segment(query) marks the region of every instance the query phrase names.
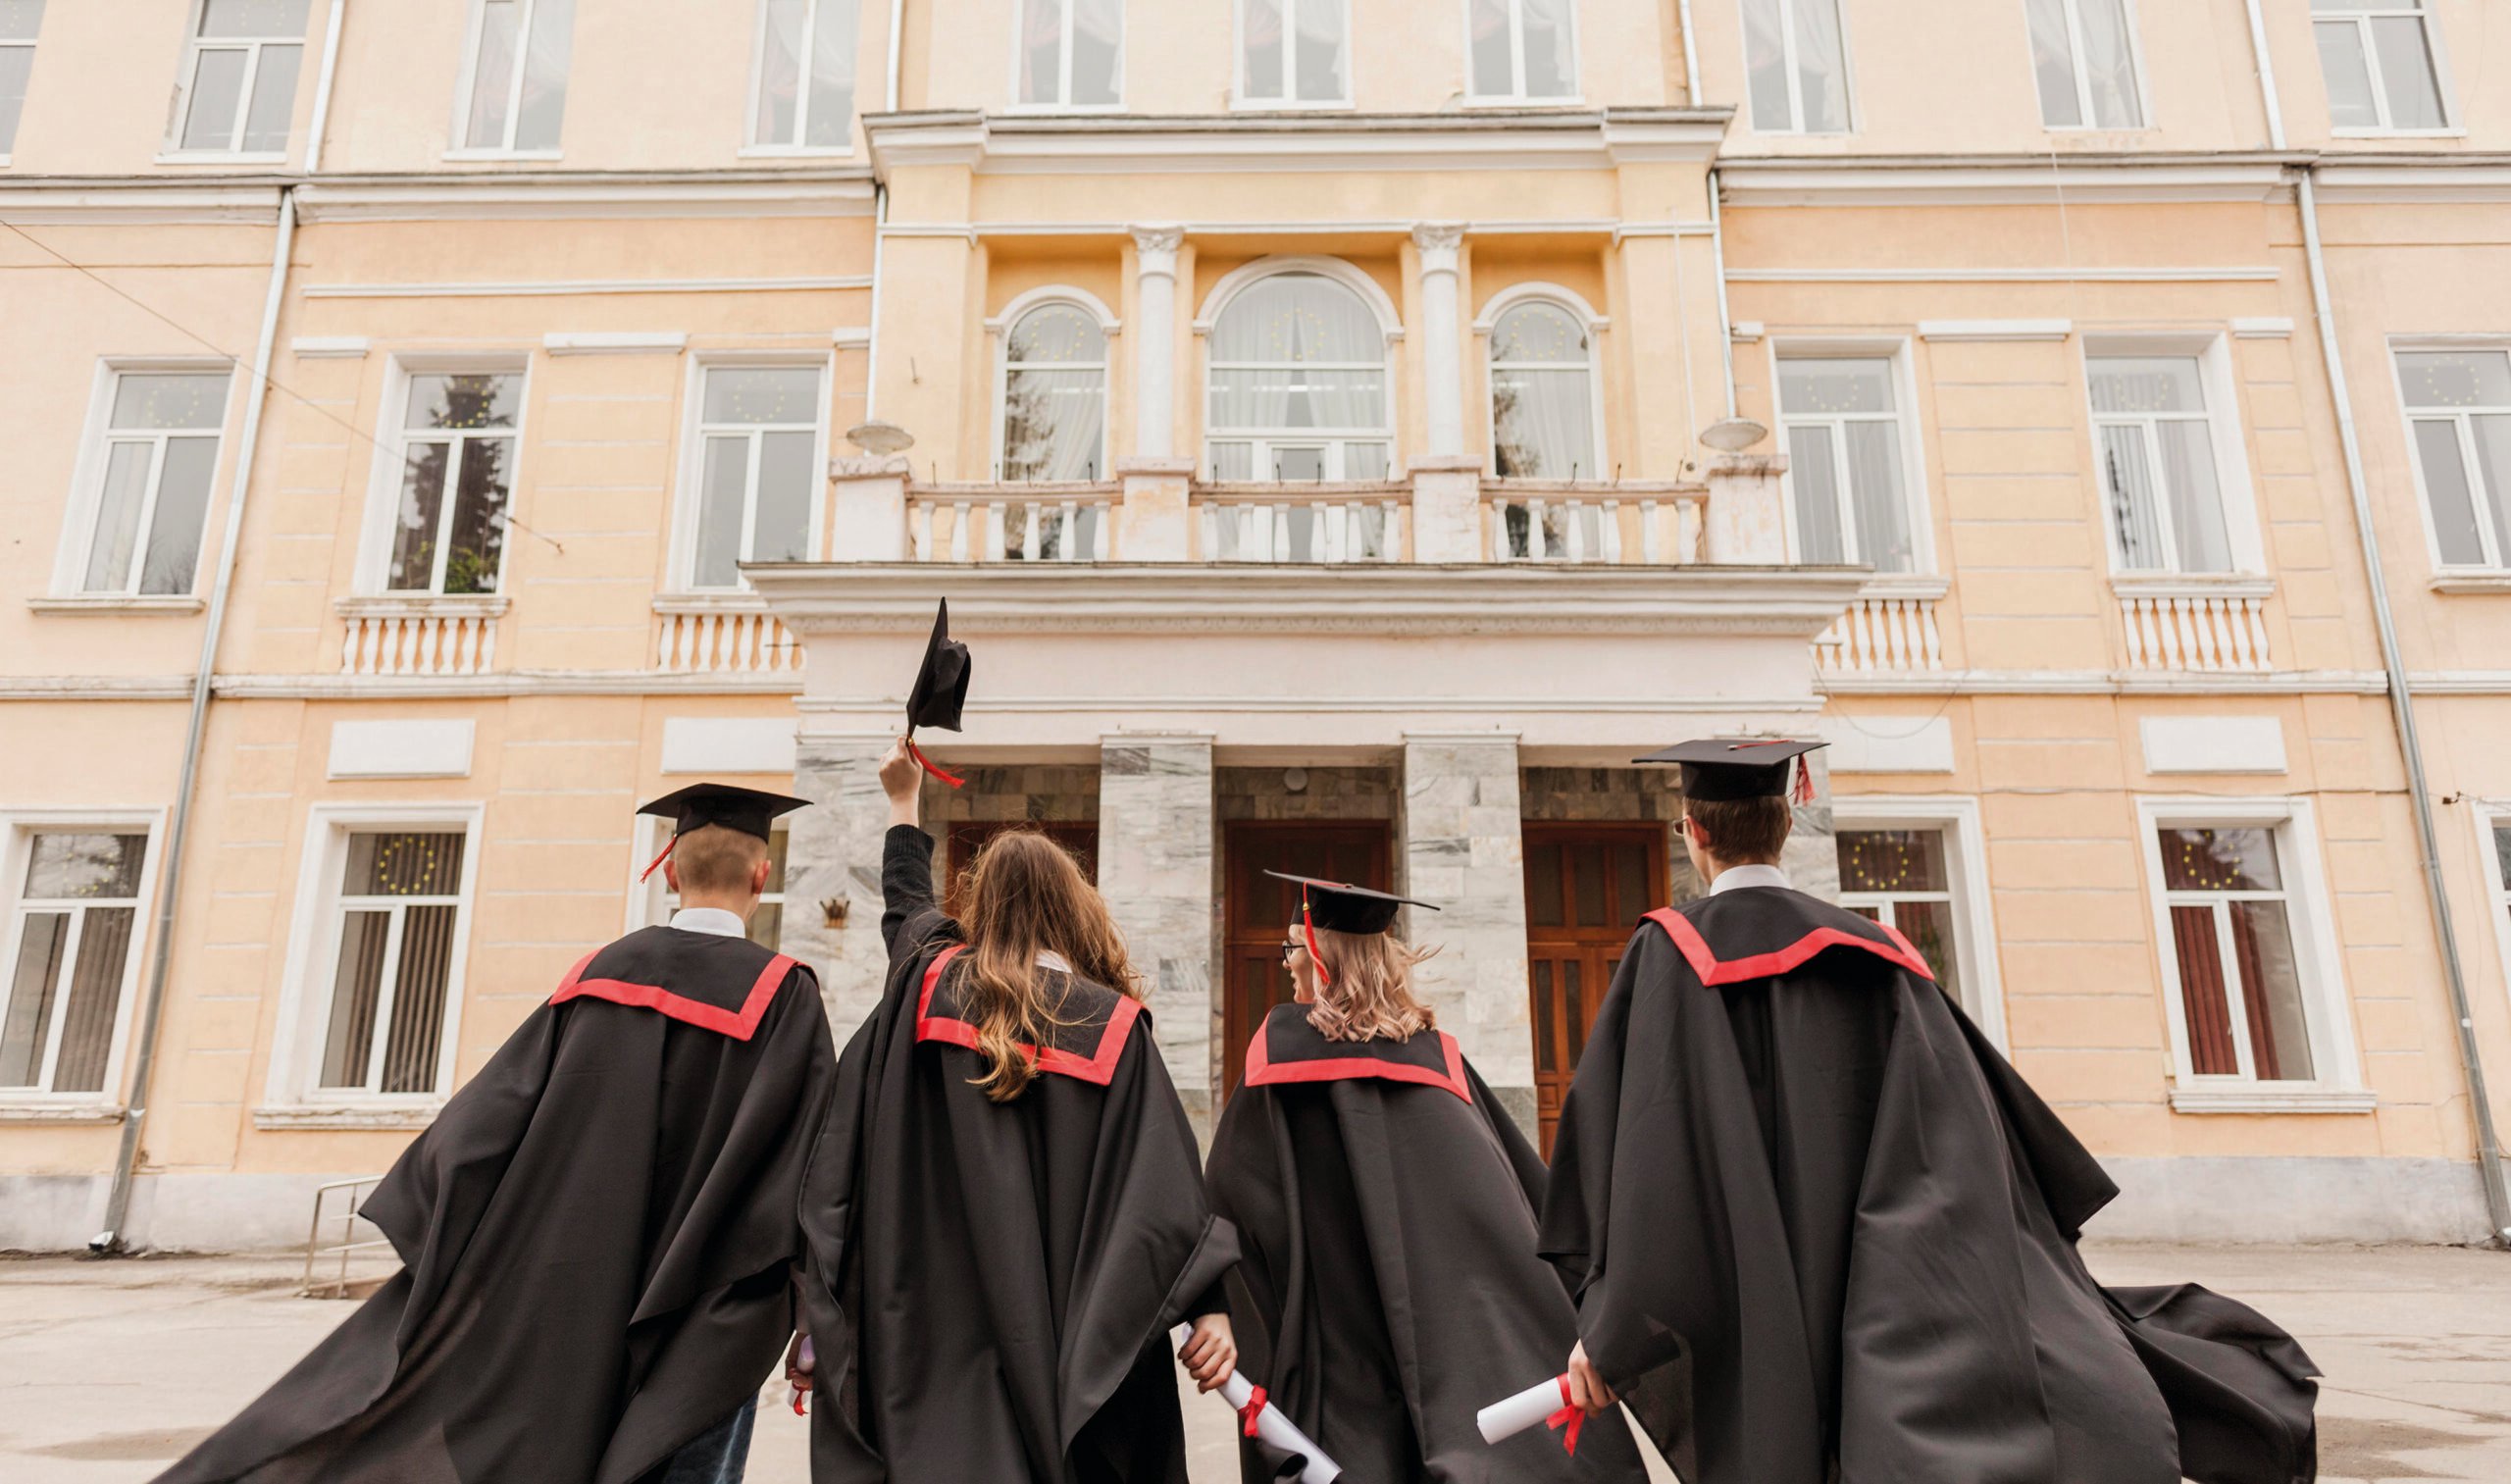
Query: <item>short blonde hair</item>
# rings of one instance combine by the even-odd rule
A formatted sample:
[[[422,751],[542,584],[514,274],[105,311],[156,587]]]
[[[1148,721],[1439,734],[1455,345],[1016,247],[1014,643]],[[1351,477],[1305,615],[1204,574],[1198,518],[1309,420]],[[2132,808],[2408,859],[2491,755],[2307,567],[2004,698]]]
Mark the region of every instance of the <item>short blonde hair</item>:
[[[1329,1041],[1407,1041],[1415,1033],[1435,1027],[1435,1013],[1412,995],[1410,969],[1437,950],[1412,947],[1389,934],[1353,934],[1316,928],[1312,936],[1321,970],[1307,1021]]]
[[[767,842],[749,834],[711,823],[680,834],[673,847],[671,858],[681,891],[712,894],[746,891],[756,865],[769,858]]]

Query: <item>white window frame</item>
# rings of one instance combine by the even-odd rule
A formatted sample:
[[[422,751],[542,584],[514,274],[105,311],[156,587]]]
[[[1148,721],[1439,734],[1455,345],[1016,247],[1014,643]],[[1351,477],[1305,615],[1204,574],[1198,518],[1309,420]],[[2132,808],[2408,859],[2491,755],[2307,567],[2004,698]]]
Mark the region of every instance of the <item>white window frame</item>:
[[[1398,384],[1395,348],[1403,333],[1395,304],[1369,275],[1344,259],[1316,254],[1262,258],[1225,274],[1207,294],[1193,327],[1198,346],[1197,462],[1210,480],[1209,444],[1215,439],[1252,442],[1257,484],[1266,483],[1267,455],[1277,447],[1323,446],[1326,454],[1322,483],[1341,482],[1344,444],[1382,438],[1388,450],[1386,479],[1400,479],[1402,468],[1397,437],[1403,388]],[[1300,430],[1215,432],[1210,420],[1211,377],[1210,336],[1219,317],[1238,295],[1264,278],[1285,273],[1307,273],[1328,278],[1357,293],[1379,320],[1382,353],[1378,366],[1384,379],[1385,421],[1381,429],[1315,433]],[[1367,370],[1370,362],[1310,363],[1304,364],[1317,370]]]
[[[756,136],[759,104],[764,83],[764,65],[768,31],[768,18],[765,0],[759,0],[750,53],[750,74],[745,99],[743,144],[738,153],[744,157],[790,157],[844,158],[853,155],[857,122],[862,111],[859,86],[851,109],[846,145],[810,145],[798,141],[809,137],[811,104],[808,60],[815,41],[820,8],[817,0],[809,5],[801,45],[802,65],[794,128],[796,142],[766,142]],[[861,36],[862,3],[857,4],[857,35],[850,47],[858,82],[861,71]]]
[[[64,1093],[28,1088],[0,1089],[0,1120],[13,1114],[112,1117],[126,1106],[124,1080],[128,1034],[142,963],[153,940],[161,838],[166,815],[162,808],[0,809],[0,909],[7,913],[0,923],[0,974],[15,976],[25,900],[22,896],[34,835],[58,833],[138,833],[144,837],[142,862],[137,885],[134,923],[112,1026],[102,1090]],[[46,1083],[50,1080],[66,1019],[66,1005],[56,1010],[44,1060]],[[4,1004],[14,985],[0,977],[0,1004]],[[75,956],[76,931],[69,949]]]
[[[504,600],[511,596],[502,579],[512,556],[513,520],[521,498],[533,388],[531,358],[525,351],[500,354],[393,356],[387,365],[370,476],[367,511],[360,541],[355,587],[356,595],[404,602],[472,604]],[[508,496],[509,538],[500,548],[499,586],[492,593],[444,594],[438,590],[449,550],[441,541],[429,591],[388,589],[393,525],[407,462],[406,416],[411,378],[415,375],[512,375],[522,379],[513,436],[516,450]],[[446,497],[449,504],[454,494],[453,471],[448,469]]]
[[[478,883],[485,806],[479,802],[320,803],[308,810],[276,1034],[266,1090],[266,1112],[338,1114],[352,1122],[369,1115],[391,1121],[396,1114],[423,1122],[454,1093],[470,944],[480,905]],[[370,830],[462,832],[465,844],[435,1091],[427,1094],[370,1094],[355,1089],[318,1088],[339,946],[343,877],[350,834]]]
[[[2339,138],[2382,137],[2463,137],[2467,132],[2456,95],[2438,17],[2429,0],[2363,0],[2349,12],[2326,12],[2306,8],[2304,22],[2310,27],[2314,60],[2318,60],[2317,26],[2352,21],[2366,60],[2374,105],[2381,122],[2372,127],[2335,125],[2331,107],[2331,135]],[[2410,18],[2421,21],[2443,122],[2439,128],[2397,128],[2390,123],[2390,107],[2379,53],[2373,39],[2372,21],[2377,18]],[[2321,62],[2321,78],[2326,88],[2325,61]]]
[[[1078,0],[1051,0],[1060,5],[1063,25],[1059,71],[1054,101],[1023,101],[1020,84],[1025,46],[1021,24],[1030,0],[1011,0],[1012,48],[1006,96],[1008,112],[1024,114],[1111,114],[1124,112],[1132,19],[1125,0],[1119,0],[1122,29],[1117,49],[1114,82],[1115,101],[1102,104],[1077,104],[1070,101],[1073,59],[1073,12]]]
[[[638,816],[632,848],[623,930],[632,932],[647,927],[668,925],[672,914],[669,903],[671,895],[664,870],[658,869],[649,877],[638,879],[666,843],[672,822],[653,816]],[[786,907],[796,899],[791,896],[793,864],[791,819],[779,819],[770,825],[775,832],[786,835],[788,846],[786,890],[761,894],[760,905]]]
[[[2175,1111],[2190,1113],[2366,1112],[2375,1107],[2375,1095],[2363,1085],[2330,894],[2318,851],[2315,811],[2308,797],[2140,795],[2133,800],[2148,899],[2153,949],[2160,974],[2174,1076],[2170,1097]],[[2167,889],[2158,832],[2166,828],[2240,828],[2263,826],[2274,833],[2316,1079],[2309,1081],[2258,1081],[2243,1075],[2195,1075],[2187,1038],[2184,998],[2170,914],[2174,895]],[[2233,1005],[2234,1040],[2244,1063],[2247,1058],[2244,1006]]]
[[[2078,360],[2082,404],[2087,414],[2088,469],[2092,479],[2108,571],[2114,581],[2206,582],[2252,581],[2268,576],[2256,496],[2248,463],[2245,425],[2227,336],[2219,333],[2085,335]],[[2091,361],[2119,357],[2193,357],[2197,360],[2220,499],[2233,565],[2229,572],[2187,571],[2180,566],[2177,533],[2168,511],[2159,512],[2158,527],[2173,561],[2169,567],[2131,568],[2122,565],[2109,490],[2100,470],[2099,430],[2103,423],[2130,421],[2127,415],[2094,413],[2090,393]],[[2149,425],[2147,441],[2150,466],[2158,472],[2162,467]],[[2134,419],[2150,425],[2154,418]]]
[[[2120,0],[2127,34],[2130,88],[2137,121],[2134,125],[2100,125],[2096,120],[2081,16],[2082,0],[2054,0],[2064,8],[2072,53],[2071,73],[2080,123],[2073,125],[2049,124],[2046,99],[2039,99],[2041,126],[2047,131],[2065,133],[2148,131],[2154,128],[2141,55],[2141,25],[2135,0]],[[2026,57],[2028,53],[2028,13],[2025,9]],[[2038,70],[2034,67],[2035,97],[2037,97]]]
[[[2511,416],[2511,406],[2453,409],[2416,408],[2407,400],[2399,354],[2434,351],[2486,352],[2511,356],[2511,339],[2493,336],[2429,335],[2391,337],[2386,346],[2392,388],[2432,567],[2438,578],[2511,576],[2511,550],[2492,549],[2492,560],[2481,565],[2445,562],[2434,514],[2426,470],[2412,424],[2449,416],[2457,426],[2462,466],[2476,494],[2482,480],[2470,420],[2473,416],[2499,412]],[[2501,545],[2482,509],[2477,521],[2481,548],[2497,548]],[[2499,492],[2504,502],[2511,502],[2511,487]]]
[[[1524,0],[1496,0],[1508,8],[1512,89],[1505,93],[1478,93],[1473,91],[1472,27],[1472,0],[1459,0],[1462,27],[1464,70],[1464,100],[1468,106],[1518,106],[1551,107],[1577,105],[1583,101],[1583,54],[1584,18],[1578,14],[1579,0],[1569,0],[1571,88],[1561,95],[1529,95],[1526,86],[1526,56],[1524,42]]]
[[[307,34],[291,37],[274,35],[203,38],[199,33],[208,0],[188,0],[182,56],[166,133],[159,158],[160,163],[252,163],[284,162],[295,135],[296,91],[301,91],[306,77],[305,52],[309,48],[315,6],[308,0]],[[235,115],[226,148],[185,148],[182,142],[195,90],[201,53],[219,50],[249,50]],[[240,142],[250,113],[265,47],[273,45],[296,45],[299,49],[299,68],[296,88],[290,96],[288,141],[276,151],[244,151]]]
[[[0,39],[0,51],[23,50],[29,53],[28,70],[31,79],[33,62],[31,54],[35,52],[39,43],[39,36],[34,37]],[[0,143],[7,147],[0,147],[0,168],[11,164],[14,147],[15,131],[14,127],[9,137]],[[23,115],[17,122],[16,128],[23,128]]]
[[[1512,284],[1493,296],[1471,327],[1481,348],[1482,405],[1486,478],[1497,480],[1496,418],[1493,403],[1493,381],[1500,364],[1493,359],[1492,345],[1498,322],[1510,311],[1528,301],[1541,302],[1564,311],[1586,328],[1588,338],[1587,366],[1595,467],[1583,473],[1579,482],[1606,479],[1612,466],[1604,398],[1602,336],[1610,328],[1609,318],[1597,314],[1578,293],[1564,286],[1541,281]],[[1561,363],[1521,363],[1557,370]]]
[[[1101,447],[1097,464],[1102,480],[1112,477],[1113,377],[1120,325],[1103,302],[1084,289],[1068,285],[1051,285],[1027,290],[1008,302],[1000,313],[985,322],[985,329],[994,342],[990,446],[995,480],[1002,482],[1011,332],[1031,311],[1051,305],[1067,305],[1093,317],[1105,338],[1105,360],[1101,363],[1102,409]]]
[[[1836,467],[1845,473],[1847,465],[1842,418],[1793,418],[1784,411],[1778,378],[1781,361],[1800,359],[1889,359],[1897,408],[1891,416],[1899,428],[1905,512],[1913,534],[1913,560],[1909,572],[1874,571],[1869,584],[1886,585],[1932,579],[1938,572],[1930,491],[1919,414],[1918,385],[1911,343],[1906,337],[1786,337],[1768,341],[1768,384],[1776,446],[1784,451],[1787,426],[1793,421],[1830,423]],[[1789,561],[1801,562],[1793,474],[1782,475],[1782,494]],[[1842,507],[1842,532],[1851,548],[1856,541],[1853,507]],[[1879,415],[1861,415],[1859,421],[1883,421]],[[1852,550],[1851,563],[1864,559]],[[1842,498],[1850,497],[1843,482]]]
[[[1834,6],[1839,27],[1843,75],[1843,105],[1847,117],[1841,129],[1808,129],[1801,88],[1801,70],[1793,61],[1796,42],[1794,9],[1799,0],[1768,0],[1780,8],[1781,34],[1789,100],[1789,124],[1783,128],[1763,128],[1753,117],[1750,94],[1750,31],[1738,13],[1738,36],[1745,95],[1738,111],[1745,126],[1757,134],[1839,137],[1859,132],[1862,123],[1856,84],[1857,74],[1848,0],[1826,0]]]
[[[520,124],[522,95],[529,67],[529,42],[533,23],[540,0],[519,0],[528,7],[517,31],[522,39],[505,117],[504,142],[497,145],[471,145],[467,141],[485,17],[486,0],[469,0],[464,46],[444,159],[453,160],[562,160],[564,147],[519,149],[512,144]],[[572,93],[574,61],[571,45],[568,84]],[[576,20],[580,25],[584,18],[581,3]]]
[[[1833,811],[1836,830],[1932,830],[1941,832],[1944,840],[1948,889],[1961,973],[1974,1002],[1963,1006],[1989,1041],[2001,1049],[2007,1049],[2007,1016],[1997,957],[1998,947],[1980,803],[1968,795],[1834,795]],[[1842,890],[1842,906],[1876,905],[1882,897]]]
[[[705,375],[711,369],[811,369],[818,373],[812,469],[825,472],[830,462],[834,354],[806,355],[761,351],[738,351],[690,356],[683,395],[685,405],[671,537],[671,592],[677,595],[720,596],[751,590],[744,578],[734,588],[700,588],[695,582],[699,523],[704,491],[704,444],[710,428],[745,428],[753,434],[744,498],[743,547],[748,550],[753,535],[759,470],[757,433],[764,430],[796,431],[800,425],[715,425],[704,422]],[[820,560],[826,550],[829,503],[824,487],[814,489],[808,508],[807,549],[812,560]]]
[[[1233,0],[1231,107],[1235,111],[1277,112],[1353,109],[1357,92],[1357,39],[1354,33],[1354,0],[1279,0],[1284,9],[1285,38],[1282,96],[1278,98],[1253,98],[1249,91],[1245,0]],[[1291,40],[1296,36],[1296,5],[1329,3],[1342,6],[1344,18],[1345,76],[1342,96],[1334,99],[1300,99]]]
[[[121,377],[128,374],[227,374],[230,379],[218,448],[204,513],[203,559],[209,555],[210,517],[216,514],[221,490],[229,475],[229,431],[238,414],[234,364],[225,360],[105,357],[95,364],[87,423],[81,439],[55,566],[51,599],[67,605],[121,608],[194,610],[202,606],[197,559],[191,590],[178,594],[142,594],[135,590],[142,568],[146,537],[154,521],[165,438],[179,435],[162,429],[149,434],[158,443],[132,569],[124,593],[85,592],[85,573],[97,534],[111,443],[120,440],[109,425]]]
[[[2511,879],[2506,879],[2495,838],[2497,831],[2511,831],[2511,796],[2478,799],[2470,813],[2476,827],[2482,878],[2485,886],[2489,927],[2495,943],[2505,998],[2511,1000]]]

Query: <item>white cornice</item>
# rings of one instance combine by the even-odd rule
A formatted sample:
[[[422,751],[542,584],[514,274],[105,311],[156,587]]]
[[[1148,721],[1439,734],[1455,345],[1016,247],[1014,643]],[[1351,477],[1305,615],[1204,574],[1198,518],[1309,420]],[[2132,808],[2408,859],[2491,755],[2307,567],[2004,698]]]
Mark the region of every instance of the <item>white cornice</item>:
[[[1367,565],[1324,567],[1212,564],[1059,564],[824,563],[744,567],[745,575],[779,620],[797,634],[911,633],[930,625],[932,593],[948,586],[956,622],[972,633],[1344,633],[1388,635],[1695,634],[1811,639],[1843,611],[1867,576],[1862,570],[1832,568]]]
[[[573,296],[582,295],[816,291],[862,289],[871,286],[869,276],[837,276],[816,278],[778,278],[519,281],[422,281],[391,283],[312,283],[300,288],[301,296],[311,299],[336,298],[347,299]]]
[[[267,228],[273,225],[279,201],[279,181],[222,182],[164,179],[47,181],[0,178],[0,217],[17,226],[74,225],[247,224]]]
[[[878,168],[963,167],[985,174],[1098,174],[1605,169],[1627,163],[1712,159],[1724,131],[1730,110],[1612,110],[1595,111],[1409,115],[1239,114],[1175,117],[985,115],[968,112],[871,115],[864,122]]]
[[[2497,157],[2460,162],[2439,162],[2425,158],[2385,161],[2357,157],[2322,164],[2314,178],[2322,201],[2346,204],[2483,203],[2511,203],[2511,164]]]
[[[771,175],[749,178],[623,175],[593,179],[505,175],[475,177],[448,174],[416,179],[338,181],[328,179],[303,185],[297,195],[300,218],[306,224],[453,220],[532,220],[870,217],[874,193],[868,167],[841,175]]]
[[[2029,266],[1995,266],[1733,268],[1726,274],[1730,282],[2198,282],[2275,281],[2281,276],[2275,266],[2209,265],[2113,267],[2063,265]]]
[[[1823,691],[1835,695],[2030,695],[2037,694],[2181,695],[2383,694],[2387,691],[2383,674],[2374,670],[2274,671],[2264,673],[2115,670],[1949,671],[1886,674],[1823,671],[1820,682]],[[2502,678],[2501,689],[2511,690],[2511,674]]]
[[[1717,161],[1722,203],[1738,208],[2126,202],[2262,202],[2286,186],[2286,156],[2051,158],[2039,156],[1984,159],[1976,157],[1848,157],[1830,160],[1724,157]]]
[[[2065,319],[1992,319],[1988,320],[1921,320],[1916,331],[1922,339],[1937,341],[2063,341],[2071,334],[2072,323]]]

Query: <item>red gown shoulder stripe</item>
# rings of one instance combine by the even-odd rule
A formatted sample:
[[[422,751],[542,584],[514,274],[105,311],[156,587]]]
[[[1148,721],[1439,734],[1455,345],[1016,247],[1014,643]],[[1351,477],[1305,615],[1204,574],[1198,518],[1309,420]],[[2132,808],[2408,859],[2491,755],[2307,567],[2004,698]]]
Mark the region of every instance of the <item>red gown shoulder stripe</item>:
[[[1828,947],[1843,947],[1870,952],[1932,982],[1935,977],[1927,963],[1897,929],[1887,924],[1875,924],[1889,942],[1878,942],[1833,927],[1817,928],[1783,948],[1729,960],[1719,960],[1695,925],[1674,908],[1661,908],[1644,915],[1665,930],[1706,986],[1717,986],[1790,972]]]
[[[1277,1062],[1270,1060],[1265,1030],[1261,1026],[1250,1042],[1245,1063],[1244,1083],[1255,1086],[1323,1082],[1361,1078],[1372,1078],[1444,1088],[1469,1103],[1472,1100],[1460,1045],[1450,1033],[1434,1030],[1444,1052],[1444,1070],[1403,1063],[1365,1054]]]
[[[1018,1046],[1040,1071],[1056,1073],[1103,1087],[1110,1085],[1131,1028],[1143,1009],[1139,1000],[1119,995],[1093,1055],[1086,1057],[1059,1048],[1039,1049],[1024,1042]],[[953,945],[936,955],[924,974],[918,1004],[916,1029],[917,1041],[937,1041],[973,1049],[978,1047],[978,1028],[962,1019],[930,1013],[932,1001],[947,966],[966,949],[964,945]]]
[[[725,1008],[673,993],[662,987],[612,979],[587,979],[582,976],[599,950],[579,960],[550,998],[553,1005],[582,996],[653,1010],[673,1019],[744,1042],[750,1039],[786,976],[797,965],[792,956],[777,954],[766,963],[738,1010]]]

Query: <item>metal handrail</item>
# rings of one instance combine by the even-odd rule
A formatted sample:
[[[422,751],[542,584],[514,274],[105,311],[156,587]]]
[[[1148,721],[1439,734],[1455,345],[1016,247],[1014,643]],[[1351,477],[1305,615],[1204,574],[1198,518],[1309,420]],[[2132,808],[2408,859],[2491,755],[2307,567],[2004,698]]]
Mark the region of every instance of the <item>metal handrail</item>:
[[[353,1254],[392,1246],[387,1239],[354,1240],[354,1227],[361,1215],[363,1201],[382,1182],[382,1174],[325,1183],[316,1187],[300,1297],[345,1298],[350,1296],[349,1262]],[[346,1208],[338,1214],[341,1241],[329,1246],[321,1245],[327,1198],[336,1191],[347,1191]],[[339,1259],[337,1276],[318,1285],[314,1271],[319,1260],[335,1256]]]

